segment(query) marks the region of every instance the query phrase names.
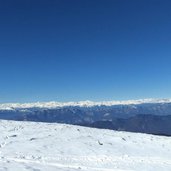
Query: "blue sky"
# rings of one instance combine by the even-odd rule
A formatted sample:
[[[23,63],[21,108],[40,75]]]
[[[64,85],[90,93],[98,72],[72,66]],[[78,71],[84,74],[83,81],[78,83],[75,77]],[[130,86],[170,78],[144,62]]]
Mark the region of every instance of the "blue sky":
[[[165,0],[81,0],[31,0],[27,1],[19,0],[8,0],[0,2],[0,102],[19,102],[42,101],[67,101],[92,100],[96,101],[107,100],[120,100],[146,98],[167,98],[171,97],[171,12],[171,0]]]

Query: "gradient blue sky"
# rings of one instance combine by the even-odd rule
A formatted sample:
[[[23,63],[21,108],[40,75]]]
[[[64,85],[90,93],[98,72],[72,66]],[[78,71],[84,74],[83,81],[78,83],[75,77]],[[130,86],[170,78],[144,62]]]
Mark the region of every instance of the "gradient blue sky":
[[[106,100],[120,100],[146,98],[171,98],[171,0],[45,0],[6,0],[0,2],[0,102],[19,102],[42,101],[66,101],[93,100],[97,101]]]

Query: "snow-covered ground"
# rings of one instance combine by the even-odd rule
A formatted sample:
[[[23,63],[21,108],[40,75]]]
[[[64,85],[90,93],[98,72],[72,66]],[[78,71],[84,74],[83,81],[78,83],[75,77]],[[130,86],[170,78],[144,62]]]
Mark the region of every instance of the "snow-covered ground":
[[[124,171],[130,171],[134,170],[139,171],[171,171],[171,137],[166,137],[149,135],[136,133],[120,132],[108,130],[104,130],[60,124],[39,123],[7,121],[0,121],[0,171],[75,171]]]

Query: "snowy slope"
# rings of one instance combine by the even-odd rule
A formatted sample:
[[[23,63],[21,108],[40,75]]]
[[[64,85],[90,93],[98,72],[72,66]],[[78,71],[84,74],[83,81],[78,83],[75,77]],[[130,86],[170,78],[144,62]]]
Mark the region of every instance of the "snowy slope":
[[[136,133],[120,132],[108,130],[104,130],[75,126],[60,124],[38,123],[26,122],[4,121],[0,121],[0,171],[78,171],[120,171],[124,170],[129,171],[167,171],[171,170],[171,138],[169,137],[156,136]]]

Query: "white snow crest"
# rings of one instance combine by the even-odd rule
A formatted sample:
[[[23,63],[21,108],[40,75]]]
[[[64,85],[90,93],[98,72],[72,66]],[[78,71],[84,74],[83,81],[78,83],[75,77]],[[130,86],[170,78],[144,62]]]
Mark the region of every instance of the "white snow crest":
[[[123,105],[135,105],[139,104],[154,103],[171,103],[171,99],[140,99],[138,100],[117,101],[109,101],[95,102],[87,100],[88,101],[70,102],[57,102],[53,101],[51,102],[45,102],[27,103],[8,103],[0,104],[0,110],[12,110],[19,109],[36,108],[46,108],[50,109],[63,107],[72,106],[86,107],[101,106],[106,106]]]

